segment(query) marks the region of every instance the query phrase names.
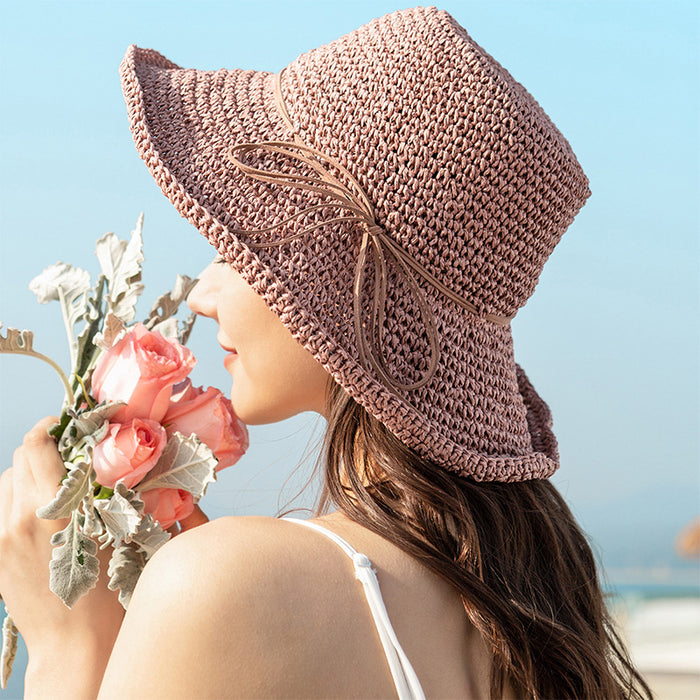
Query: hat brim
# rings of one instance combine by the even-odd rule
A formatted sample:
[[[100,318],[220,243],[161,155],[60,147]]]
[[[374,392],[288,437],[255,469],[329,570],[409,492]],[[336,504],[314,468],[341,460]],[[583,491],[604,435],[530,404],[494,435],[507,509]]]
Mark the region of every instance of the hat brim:
[[[389,390],[359,364],[351,317],[353,273],[359,240],[352,224],[334,224],[324,236],[300,238],[281,246],[253,250],[233,230],[262,228],[289,215],[290,207],[324,202],[308,194],[249,179],[227,161],[227,150],[233,143],[291,139],[288,130],[274,103],[273,73],[240,69],[208,71],[181,68],[154,50],[129,46],[119,69],[132,133],[138,151],[164,194],[253,288],[296,338],[352,397],[389,428],[402,441],[442,467],[477,480],[513,481],[549,477],[558,467],[557,442],[551,430],[551,414],[513,358],[511,328],[497,326],[465,312],[449,300],[436,297],[431,287],[424,288],[441,334],[441,362],[433,381],[418,391],[401,396]],[[407,288],[394,279],[393,316],[386,323],[403,324],[419,316],[410,301]],[[412,357],[427,366],[428,342],[419,330],[413,337]],[[412,368],[398,347],[386,349],[395,352],[394,366],[410,374]],[[357,245],[331,246],[329,239],[356,235]],[[444,395],[434,401],[436,385],[444,387]],[[454,434],[464,434],[464,442],[455,441]],[[338,258],[329,265],[328,255]]]

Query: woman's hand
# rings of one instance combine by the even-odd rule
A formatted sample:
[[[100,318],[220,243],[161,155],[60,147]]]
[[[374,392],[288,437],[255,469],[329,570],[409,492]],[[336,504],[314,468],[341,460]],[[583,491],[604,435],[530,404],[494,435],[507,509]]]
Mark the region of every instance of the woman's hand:
[[[50,502],[55,496],[66,471],[54,441],[46,432],[57,419],[50,416],[37,423],[14,454],[12,467],[0,473],[0,591],[9,612],[26,643],[30,659],[27,683],[31,677],[60,678],[63,686],[75,663],[75,672],[84,677],[88,668],[94,676],[93,680],[83,679],[96,693],[125,612],[118,599],[118,591],[109,591],[107,570],[112,551],[110,547],[96,551],[101,566],[97,586],[83,596],[70,609],[49,588],[49,569],[53,548],[50,542],[52,535],[66,527],[71,519],[47,520],[36,517],[36,510]],[[180,524],[183,531],[208,520],[197,507],[193,514]],[[82,694],[76,686],[75,698]],[[170,532],[177,535],[174,525]]]
[[[70,609],[49,589],[49,569],[53,548],[50,542],[52,535],[66,527],[71,519],[48,520],[37,518],[36,509],[46,505],[55,497],[66,471],[54,441],[46,431],[58,419],[50,416],[40,421],[25,437],[22,446],[15,450],[12,467],[0,474],[0,592],[8,610],[25,641],[31,658],[53,647],[58,648],[67,641],[83,638],[85,644],[95,644],[104,650],[111,649],[125,612],[118,600],[118,593],[107,588],[107,568],[111,552],[109,548],[96,552],[100,563],[100,573],[97,586],[84,596]]]

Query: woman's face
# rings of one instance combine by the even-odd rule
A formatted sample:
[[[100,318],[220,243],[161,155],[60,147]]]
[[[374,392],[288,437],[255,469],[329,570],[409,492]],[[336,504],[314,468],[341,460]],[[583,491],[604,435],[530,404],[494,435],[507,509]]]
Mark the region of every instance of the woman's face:
[[[220,327],[216,338],[227,353],[223,363],[233,378],[231,400],[234,410],[244,423],[252,425],[277,422],[304,411],[314,411],[324,415],[325,386],[330,376],[308,351],[299,343],[259,296],[230,265],[218,257],[199,275],[199,281],[189,295],[187,304],[194,313],[214,319]]]

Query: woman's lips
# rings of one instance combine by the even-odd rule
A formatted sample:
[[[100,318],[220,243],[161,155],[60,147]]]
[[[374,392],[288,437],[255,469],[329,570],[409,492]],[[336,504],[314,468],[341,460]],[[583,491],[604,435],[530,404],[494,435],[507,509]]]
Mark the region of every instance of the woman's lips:
[[[224,366],[228,368],[229,364],[233,362],[238,355],[238,354],[235,350],[231,350],[225,357],[223,362]]]
[[[231,347],[225,345],[219,341],[220,346],[226,351],[229,353],[235,353],[237,352],[235,348]]]

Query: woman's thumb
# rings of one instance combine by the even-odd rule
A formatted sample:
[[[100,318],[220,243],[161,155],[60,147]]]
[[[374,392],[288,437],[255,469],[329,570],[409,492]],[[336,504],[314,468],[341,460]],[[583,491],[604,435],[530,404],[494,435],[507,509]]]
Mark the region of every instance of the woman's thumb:
[[[179,520],[180,528],[180,532],[194,528],[205,523],[209,522],[209,518],[207,516],[198,505],[195,505],[192,513],[188,516],[180,521]]]

